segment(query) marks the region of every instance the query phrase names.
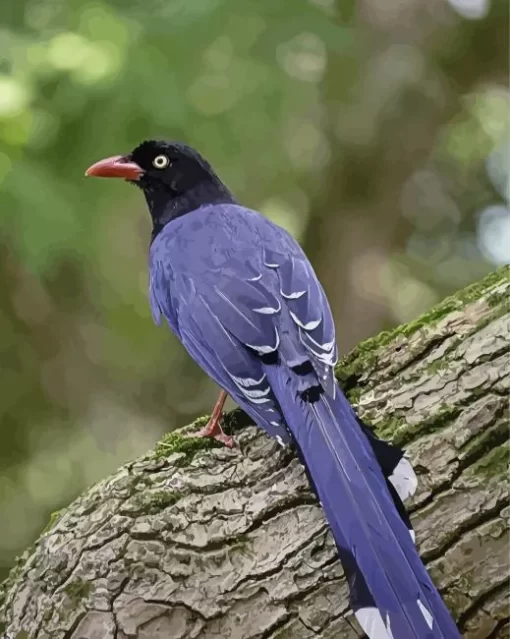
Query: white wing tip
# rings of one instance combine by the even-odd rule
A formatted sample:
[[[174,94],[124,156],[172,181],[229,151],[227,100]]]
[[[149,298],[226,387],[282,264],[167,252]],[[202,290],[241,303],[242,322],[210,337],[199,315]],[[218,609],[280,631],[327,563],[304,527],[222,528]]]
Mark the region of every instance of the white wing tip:
[[[289,311],[291,317],[296,324],[301,328],[306,331],[312,331],[320,325],[322,321],[322,317],[316,320],[312,320],[306,323],[301,322],[301,321],[293,311]]]
[[[391,631],[389,615],[387,615],[387,622],[385,623],[379,610],[374,607],[369,607],[365,608],[361,608],[354,612],[354,614],[359,624],[366,635],[371,639],[394,639],[393,635]]]
[[[262,314],[274,314],[278,313],[281,309],[281,305],[280,305],[276,308],[269,307],[265,307],[257,308],[253,309],[254,312]]]
[[[414,495],[417,489],[418,483],[417,477],[411,464],[405,457],[402,457],[390,476],[389,480],[393,485],[402,502],[406,500]]]
[[[424,617],[427,624],[432,631],[433,625],[433,618],[431,614],[419,599],[417,601],[418,606]]]
[[[287,294],[285,294],[280,288],[280,294],[286,299],[293,300],[301,298],[306,292],[306,290],[304,291],[298,291]]]

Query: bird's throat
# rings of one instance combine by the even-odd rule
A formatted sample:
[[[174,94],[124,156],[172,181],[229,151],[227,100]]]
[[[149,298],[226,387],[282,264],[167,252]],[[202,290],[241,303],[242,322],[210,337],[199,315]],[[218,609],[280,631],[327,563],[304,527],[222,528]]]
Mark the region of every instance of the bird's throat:
[[[158,188],[150,187],[146,188],[142,187],[151,216],[153,225],[152,236],[152,241],[166,225],[176,219],[204,205],[227,203],[236,203],[235,199],[226,186],[219,181],[204,181],[182,193],[175,192],[164,186]]]

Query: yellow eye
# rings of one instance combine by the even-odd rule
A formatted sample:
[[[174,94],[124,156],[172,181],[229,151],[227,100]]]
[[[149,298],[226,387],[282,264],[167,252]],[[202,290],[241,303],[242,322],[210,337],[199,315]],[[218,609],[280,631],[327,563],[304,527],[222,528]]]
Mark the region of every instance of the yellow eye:
[[[153,162],[152,162],[154,167],[158,169],[163,169],[167,167],[170,163],[169,158],[165,155],[159,155],[154,158]]]

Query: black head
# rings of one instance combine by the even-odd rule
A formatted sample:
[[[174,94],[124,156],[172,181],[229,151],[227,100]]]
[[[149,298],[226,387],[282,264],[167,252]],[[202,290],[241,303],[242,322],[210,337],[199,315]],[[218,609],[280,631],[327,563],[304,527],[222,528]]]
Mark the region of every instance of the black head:
[[[147,201],[156,233],[168,222],[205,204],[213,204],[225,202],[234,202],[234,198],[206,160],[197,151],[182,143],[150,140],[143,142],[128,155],[111,157],[96,163],[87,170],[86,175],[102,177],[120,177],[140,187],[143,191]]]
[[[141,168],[143,172],[140,177],[135,183],[142,188],[158,188],[162,186],[175,195],[182,194],[207,181],[217,181],[218,179],[212,168],[198,152],[183,144],[160,141],[144,141],[127,157]]]

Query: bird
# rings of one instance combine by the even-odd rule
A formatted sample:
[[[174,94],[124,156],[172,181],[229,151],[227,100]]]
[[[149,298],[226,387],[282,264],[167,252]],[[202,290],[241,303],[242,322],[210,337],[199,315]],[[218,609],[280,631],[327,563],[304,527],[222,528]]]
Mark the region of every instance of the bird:
[[[414,532],[402,502],[416,491],[416,475],[401,450],[376,437],[360,419],[338,385],[334,372],[338,357],[334,323],[326,295],[304,251],[292,235],[255,210],[242,206],[201,153],[184,143],[147,139],[126,155],[112,156],[94,163],[85,171],[87,176],[124,179],[142,190],[152,221],[149,255],[149,301],[155,324],[166,323],[190,355],[223,390],[210,423],[203,434],[232,445],[218,422],[227,392],[261,429],[284,446],[294,446],[327,518],[349,586],[351,609],[368,639],[455,639],[461,636],[452,617],[421,560],[414,541]]]

